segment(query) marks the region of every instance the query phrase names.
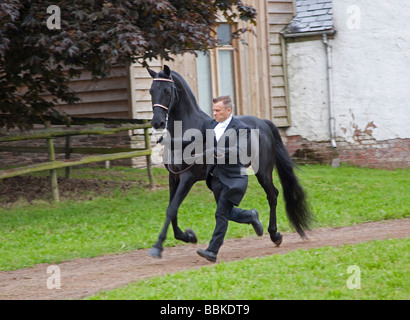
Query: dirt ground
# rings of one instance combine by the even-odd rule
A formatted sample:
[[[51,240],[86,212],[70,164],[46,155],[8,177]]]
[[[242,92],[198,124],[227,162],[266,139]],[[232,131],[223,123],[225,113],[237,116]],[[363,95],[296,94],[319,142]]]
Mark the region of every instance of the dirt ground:
[[[61,274],[61,289],[47,289],[47,279],[52,275],[46,271],[50,264],[40,264],[35,267],[5,272],[0,270],[0,300],[46,300],[79,299],[96,293],[100,291],[114,289],[142,279],[210,265],[211,263],[198,256],[196,252],[197,248],[206,248],[205,244],[197,245],[183,245],[164,249],[163,258],[158,260],[148,256],[149,249],[138,250],[123,254],[99,256],[95,258],[77,259],[58,264]],[[309,240],[303,240],[295,233],[285,233],[283,242],[280,247],[275,247],[267,234],[259,238],[255,237],[251,238],[226,240],[218,256],[218,261],[227,262],[252,257],[262,257],[276,254],[280,254],[299,249],[307,249],[325,246],[340,246],[346,244],[353,244],[370,240],[394,238],[404,238],[410,236],[410,219],[402,219],[377,222],[371,222],[343,228],[324,228],[316,229],[309,233]],[[50,195],[49,182],[47,178],[24,176],[0,180],[0,198],[3,206],[22,199],[28,202],[38,199],[49,199]],[[94,179],[66,179],[62,178],[58,180],[62,191],[61,197],[78,198],[86,197],[91,199],[93,194],[110,193],[110,188],[119,186],[125,191],[137,182],[122,182],[108,181],[104,182]],[[85,196],[77,191],[85,188],[91,192]]]
[[[47,200],[51,199],[51,187],[49,178],[45,177],[32,176],[24,175],[0,180],[0,199],[2,206],[10,204],[20,200],[30,202],[41,199]],[[70,178],[70,179],[59,177],[58,180],[59,191],[61,199],[67,198],[81,200],[87,199],[91,200],[93,195],[106,194],[110,194],[114,188],[119,188],[123,191],[125,191],[136,185],[143,185],[142,181],[114,181],[110,180],[102,181],[98,179],[82,179]],[[84,190],[87,190],[87,195],[84,194]]]

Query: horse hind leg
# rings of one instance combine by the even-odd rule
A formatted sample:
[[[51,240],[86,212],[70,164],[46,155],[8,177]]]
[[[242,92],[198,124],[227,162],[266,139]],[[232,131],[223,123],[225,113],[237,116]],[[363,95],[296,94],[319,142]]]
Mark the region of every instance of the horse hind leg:
[[[263,188],[266,194],[270,209],[270,217],[268,231],[270,235],[271,240],[278,246],[282,243],[283,237],[277,230],[277,220],[276,216],[277,198],[279,194],[278,189],[274,186],[272,176],[272,170],[262,171],[262,173],[260,169],[259,174],[257,174],[257,178],[260,184]]]
[[[279,192],[277,188],[272,184],[274,189],[274,197],[273,204],[270,203],[271,210],[270,221],[268,231],[270,235],[271,239],[276,245],[276,246],[280,246],[283,240],[283,235],[280,234],[282,233],[277,232],[276,210],[277,202],[277,198],[279,194]],[[272,205],[274,207],[274,211],[272,214]]]

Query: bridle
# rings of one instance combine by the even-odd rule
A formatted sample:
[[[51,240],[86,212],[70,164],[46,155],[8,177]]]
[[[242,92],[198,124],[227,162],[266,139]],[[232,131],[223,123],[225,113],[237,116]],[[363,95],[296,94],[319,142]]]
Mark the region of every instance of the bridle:
[[[169,105],[168,107],[160,104],[154,104],[152,108],[159,107],[166,110],[167,111],[169,111],[169,109],[171,106],[173,102],[174,96],[174,91],[173,93],[172,91],[170,100]],[[175,89],[174,81],[172,79],[160,78],[156,78],[152,80],[154,81],[171,82],[172,84],[172,88]]]

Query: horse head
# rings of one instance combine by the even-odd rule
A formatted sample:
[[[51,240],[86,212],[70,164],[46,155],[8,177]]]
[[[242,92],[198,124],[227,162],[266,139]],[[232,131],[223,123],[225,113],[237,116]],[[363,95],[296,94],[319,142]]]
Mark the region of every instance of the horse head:
[[[172,77],[170,68],[165,64],[164,70],[157,73],[149,68],[147,69],[153,80],[150,90],[151,98],[152,98],[153,112],[152,124],[153,128],[157,130],[161,130],[165,128],[166,124],[167,116],[172,105],[176,97],[176,88]]]

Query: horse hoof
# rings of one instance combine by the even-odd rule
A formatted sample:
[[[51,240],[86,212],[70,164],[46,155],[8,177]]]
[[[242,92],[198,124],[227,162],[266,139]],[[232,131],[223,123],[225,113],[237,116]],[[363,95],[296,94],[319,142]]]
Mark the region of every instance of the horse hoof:
[[[188,234],[189,238],[189,242],[192,243],[196,244],[198,241],[198,239],[195,233],[192,229],[187,229],[184,231]]]
[[[273,236],[271,234],[271,239],[275,244],[278,248],[280,246],[283,240],[283,237],[279,232],[277,233]]]
[[[151,257],[159,259],[162,258],[161,250],[162,252],[162,250],[155,247],[152,247],[149,253],[149,254]]]

